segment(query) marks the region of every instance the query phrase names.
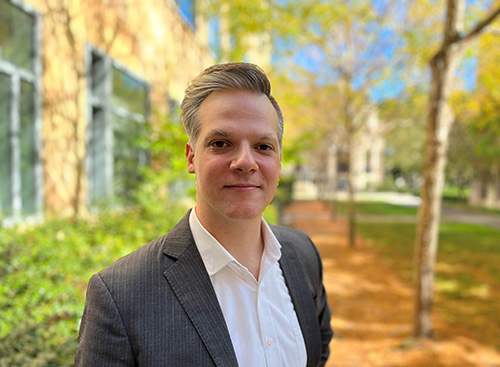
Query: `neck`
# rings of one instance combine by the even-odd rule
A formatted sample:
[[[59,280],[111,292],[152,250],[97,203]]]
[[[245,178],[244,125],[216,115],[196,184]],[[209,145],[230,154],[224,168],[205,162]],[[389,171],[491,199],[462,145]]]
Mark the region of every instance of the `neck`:
[[[258,218],[245,220],[236,220],[224,218],[224,220],[216,219],[211,216],[205,216],[196,210],[198,218],[205,229],[220,242],[223,247],[239,262],[249,270],[257,280],[260,270],[260,266],[264,245],[262,235],[262,219]]]

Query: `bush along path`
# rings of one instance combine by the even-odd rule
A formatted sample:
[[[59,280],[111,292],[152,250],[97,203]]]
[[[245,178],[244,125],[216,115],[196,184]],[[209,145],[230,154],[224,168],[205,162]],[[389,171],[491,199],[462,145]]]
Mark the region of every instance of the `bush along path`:
[[[343,220],[333,218],[327,206],[320,202],[294,202],[284,209],[283,224],[297,228],[307,233],[316,244],[323,260],[324,280],[332,313],[332,326],[336,332],[331,344],[331,354],[327,367],[428,367],[491,367],[500,366],[500,354],[496,350],[457,333],[456,328],[443,322],[438,314],[434,314],[435,334],[433,340],[416,340],[411,337],[413,308],[412,289],[398,277],[396,273],[362,238],[358,238],[355,249],[347,246],[347,225]]]

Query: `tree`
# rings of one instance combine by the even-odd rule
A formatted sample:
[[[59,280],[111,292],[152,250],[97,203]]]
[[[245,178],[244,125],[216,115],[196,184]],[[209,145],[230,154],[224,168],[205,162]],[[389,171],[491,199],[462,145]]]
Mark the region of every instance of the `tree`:
[[[432,336],[432,323],[431,312],[433,300],[434,272],[438,243],[438,233],[445,166],[449,132],[454,119],[454,115],[449,103],[449,99],[454,73],[466,47],[500,14],[500,5],[498,1],[493,9],[466,34],[461,33],[462,24],[465,8],[465,0],[446,0],[446,16],[443,37],[441,46],[429,62],[432,76],[429,98],[426,145],[423,171],[424,181],[421,191],[422,203],[419,210],[415,248],[416,258],[414,332],[414,336],[427,338]]]
[[[330,97],[337,102],[339,107],[333,117],[327,112],[331,103],[323,104],[322,109],[327,128],[323,133],[328,145],[336,144],[339,150],[339,140],[350,164],[347,173],[348,201],[349,244],[354,247],[356,236],[356,225],[354,200],[356,190],[353,161],[358,147],[357,140],[366,126],[366,121],[376,108],[374,94],[382,94],[381,82],[401,70],[402,64],[396,55],[395,48],[399,24],[398,19],[399,3],[388,1],[368,1],[359,1],[335,3],[320,1],[290,1],[283,7],[288,9],[287,13],[296,15],[286,19],[286,26],[294,30],[300,30],[285,38],[280,47],[290,53],[289,59],[291,63],[301,62],[306,78],[315,80],[318,85],[335,87],[335,94]]]
[[[422,169],[422,155],[425,139],[425,116],[426,95],[421,91],[409,91],[408,95],[395,99],[387,100],[382,103],[380,109],[380,116],[381,120],[385,121],[387,131],[384,136],[385,137],[387,149],[384,164],[386,171],[392,172],[392,179],[400,177],[404,179],[406,187],[413,189],[417,188],[419,184],[420,173]]]

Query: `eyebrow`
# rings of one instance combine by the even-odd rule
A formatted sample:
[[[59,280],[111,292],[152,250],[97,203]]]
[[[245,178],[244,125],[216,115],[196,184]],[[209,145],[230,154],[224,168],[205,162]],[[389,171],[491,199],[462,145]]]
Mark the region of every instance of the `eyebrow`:
[[[232,134],[223,130],[215,129],[214,129],[207,134],[207,139],[210,139],[216,137],[231,137]],[[258,136],[260,140],[278,140],[277,136],[274,134],[263,134]]]
[[[272,134],[264,134],[259,136],[259,138],[262,140],[266,140],[277,141],[279,140],[277,136],[278,135]]]
[[[225,137],[229,137],[231,134],[227,132],[222,130],[214,129],[207,134],[207,138],[210,138],[220,136]]]

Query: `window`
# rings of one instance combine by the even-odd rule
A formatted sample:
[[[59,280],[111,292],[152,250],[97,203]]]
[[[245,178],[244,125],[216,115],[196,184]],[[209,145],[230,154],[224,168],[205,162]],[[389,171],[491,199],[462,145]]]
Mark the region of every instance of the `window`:
[[[372,172],[372,156],[370,148],[366,153],[366,172],[368,173]]]
[[[42,201],[42,179],[40,161],[41,142],[40,89],[41,62],[38,37],[41,33],[39,30],[40,16],[28,7],[23,5],[15,5],[9,1],[1,0],[0,5],[0,216],[10,219],[35,215],[40,212]]]
[[[196,28],[195,18],[196,18],[195,4],[195,0],[175,0],[176,3],[181,13],[184,17],[188,24],[192,26],[194,28]]]
[[[89,99],[89,118],[87,148],[87,170],[89,189],[88,201],[92,204],[105,199],[117,198],[125,202],[130,202],[133,192],[140,180],[139,172],[141,167],[148,163],[149,158],[147,152],[139,147],[139,140],[144,130],[143,128],[148,118],[148,109],[149,89],[146,83],[133,75],[103,53],[89,47],[89,86],[88,91]]]
[[[350,158],[349,154],[345,152],[341,152],[340,154],[339,152],[338,158],[337,169],[339,173],[346,173],[349,171],[350,167]]]

